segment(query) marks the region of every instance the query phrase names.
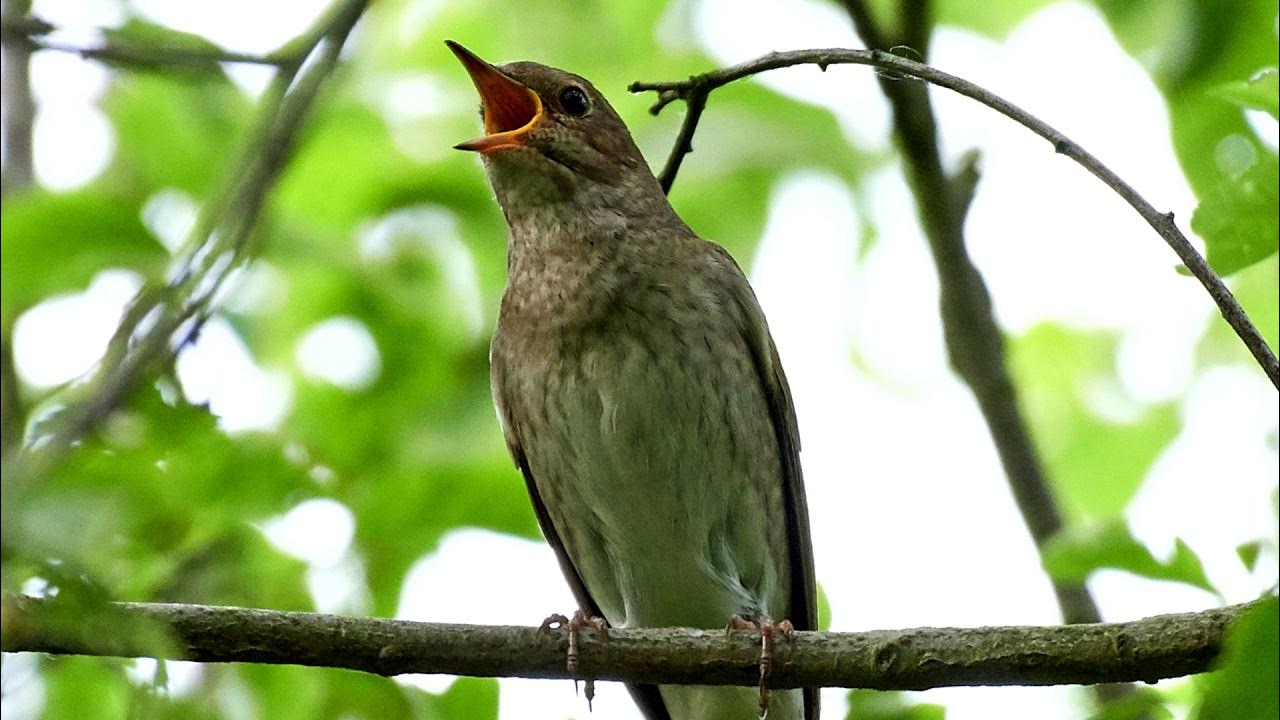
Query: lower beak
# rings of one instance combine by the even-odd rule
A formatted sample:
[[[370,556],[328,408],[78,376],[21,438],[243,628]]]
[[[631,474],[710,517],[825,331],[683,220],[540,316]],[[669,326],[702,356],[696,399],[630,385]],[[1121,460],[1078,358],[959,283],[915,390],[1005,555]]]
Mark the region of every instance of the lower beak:
[[[481,98],[486,136],[455,145],[457,149],[486,153],[504,147],[515,147],[526,146],[525,136],[542,115],[542,104],[537,94],[526,86],[512,79],[493,66],[459,44],[447,39],[446,44],[467,70]]]

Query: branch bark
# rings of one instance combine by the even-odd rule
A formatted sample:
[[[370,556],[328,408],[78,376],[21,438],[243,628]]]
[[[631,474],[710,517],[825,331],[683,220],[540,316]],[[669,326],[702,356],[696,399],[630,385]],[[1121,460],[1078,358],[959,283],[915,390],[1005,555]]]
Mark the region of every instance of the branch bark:
[[[1055,151],[1077,162],[1124,199],[1168,244],[1214,300],[1224,318],[1240,338],[1274,386],[1280,389],[1280,361],[1226,286],[1177,226],[1171,213],[1161,213],[1133,188],[1090,153],[1048,124],[1010,102],[971,82],[925,65],[878,50],[831,48],[770,53],[753,60],[694,76],[682,81],[636,82],[628,86],[631,92],[655,91],[659,98],[650,110],[654,115],[675,100],[704,102],[710,93],[720,87],[762,72],[802,64],[812,64],[822,68],[834,64],[856,64],[872,66],[944,87],[974,100],[1017,122],[1053,144]],[[681,134],[691,138],[699,117],[691,113],[684,119],[689,131],[682,128]],[[688,154],[692,144],[677,144],[672,153]]]
[[[200,662],[243,662],[344,668],[388,676],[409,673],[438,673],[490,677],[571,678],[565,667],[567,636],[564,630],[541,631],[531,627],[458,625],[200,605],[111,603],[89,610],[62,601],[7,594],[4,598],[0,650],[18,652],[182,659]],[[854,687],[887,690],[918,690],[948,686],[1087,684],[1132,681],[1149,682],[1206,671],[1220,652],[1226,630],[1250,605],[1239,605],[1193,613],[1157,616],[1133,622],[1042,627],[926,628],[848,633],[796,632],[790,640],[776,644],[770,682],[771,687]],[[759,677],[759,633],[666,628],[635,630],[611,629],[606,641],[587,633],[580,641],[580,677],[648,683],[755,686]]]

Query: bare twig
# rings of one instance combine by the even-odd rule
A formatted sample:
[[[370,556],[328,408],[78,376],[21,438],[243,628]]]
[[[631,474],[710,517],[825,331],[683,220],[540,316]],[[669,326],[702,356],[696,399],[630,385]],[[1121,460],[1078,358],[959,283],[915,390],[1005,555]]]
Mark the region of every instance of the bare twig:
[[[689,97],[686,101],[686,116],[677,136],[673,150],[670,154],[664,167],[658,176],[659,181],[664,193],[669,193],[685,156],[693,151],[692,140],[700,118],[705,108],[707,100],[707,93],[701,93]]]
[[[297,132],[320,87],[336,65],[347,36],[363,12],[368,0],[338,0],[308,32],[285,47],[293,60],[281,68],[260,101],[257,119],[234,171],[204,205],[187,242],[183,260],[166,287],[145,287],[132,302],[96,371],[50,425],[49,431],[18,452],[5,468],[6,477],[13,473],[24,486],[48,472],[89,430],[115,409],[148,371],[176,352],[192,337],[207,314],[208,305],[229,274],[247,256],[247,244],[267,192],[288,158]],[[315,58],[300,74],[298,70],[305,58]],[[6,493],[13,492],[13,485],[6,484]]]
[[[681,81],[637,82],[628,86],[631,92],[654,91],[659,97],[650,111],[655,114],[676,99],[689,101],[730,83],[766,71],[810,63],[821,68],[834,64],[856,64],[872,66],[926,81],[973,99],[1012,119],[1052,143],[1056,152],[1065,155],[1084,167],[1119,195],[1156,230],[1213,298],[1220,311],[1274,385],[1280,389],[1280,362],[1227,287],[1174,223],[1172,213],[1160,213],[1134,189],[1084,149],[1048,124],[1006,100],[968,81],[920,63],[878,50],[832,48],[770,53],[750,61],[716,70]]]
[[[565,663],[567,636],[563,630],[548,634],[533,627],[456,625],[214,606],[121,603],[85,610],[83,606],[59,607],[59,601],[6,595],[0,645],[3,651],[184,659],[202,662],[246,662],[347,668],[387,676],[408,673],[442,673],[490,677],[571,678]],[[1225,631],[1250,605],[1240,605],[1194,613],[1158,616],[1126,623],[1039,627],[931,628],[850,633],[798,632],[779,645],[771,667],[770,687],[850,687],[915,690],[947,686],[1088,684],[1123,681],[1153,681],[1204,672],[1220,651]],[[579,641],[579,674],[586,677],[646,683],[753,686],[759,681],[759,636],[754,634],[666,627],[662,629],[610,629],[607,642],[585,633]]]

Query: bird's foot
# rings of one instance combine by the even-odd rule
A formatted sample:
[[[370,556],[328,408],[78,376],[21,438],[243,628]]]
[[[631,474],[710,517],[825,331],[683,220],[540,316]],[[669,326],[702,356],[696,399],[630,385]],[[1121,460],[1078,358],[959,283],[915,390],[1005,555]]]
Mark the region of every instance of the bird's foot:
[[[579,666],[579,631],[585,628],[594,629],[598,637],[603,641],[608,640],[608,622],[603,618],[591,615],[587,610],[579,608],[570,619],[561,614],[553,614],[544,619],[538,631],[542,635],[557,627],[568,630],[568,644],[566,668],[569,673],[575,676],[575,693],[578,686],[577,674]],[[594,680],[586,677],[583,681],[583,693],[588,703],[588,708],[590,712],[595,693]]]
[[[765,616],[761,616],[750,619],[734,614],[726,627],[726,634],[742,630],[758,630],[761,635],[761,650],[759,662],[760,718],[767,718],[769,703],[768,679],[772,671],[774,639],[777,634],[789,639],[794,631],[794,626],[788,619],[775,623]]]

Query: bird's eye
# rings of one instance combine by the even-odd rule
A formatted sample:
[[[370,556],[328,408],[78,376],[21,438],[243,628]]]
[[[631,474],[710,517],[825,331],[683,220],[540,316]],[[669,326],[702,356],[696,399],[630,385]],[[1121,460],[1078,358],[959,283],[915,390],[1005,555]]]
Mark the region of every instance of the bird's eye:
[[[585,116],[590,108],[588,99],[584,91],[580,88],[576,86],[569,86],[562,90],[559,96],[559,101],[562,108],[567,114],[577,117]]]

